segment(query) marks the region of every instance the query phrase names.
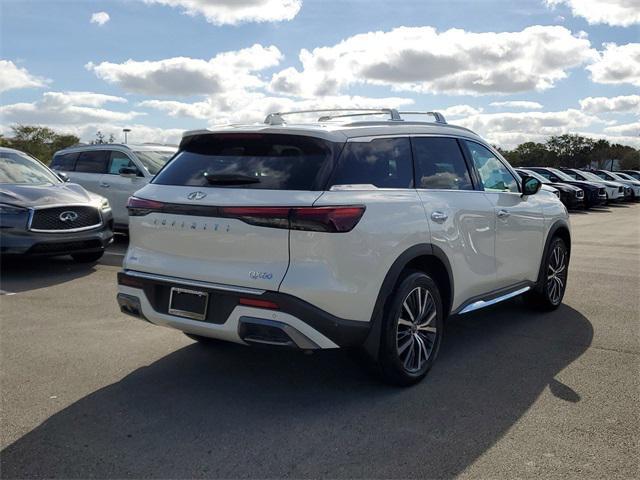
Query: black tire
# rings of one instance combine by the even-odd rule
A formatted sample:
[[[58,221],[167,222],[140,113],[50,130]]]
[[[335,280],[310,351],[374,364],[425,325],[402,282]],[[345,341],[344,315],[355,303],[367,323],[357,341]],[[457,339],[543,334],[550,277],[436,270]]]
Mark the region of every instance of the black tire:
[[[546,255],[543,260],[542,273],[542,277],[538,285],[528,294],[527,298],[530,304],[537,308],[545,310],[554,310],[558,308],[562,302],[566,288],[568,278],[569,256],[569,252],[564,241],[558,237],[554,237],[551,241]]]
[[[441,297],[437,285],[427,274],[417,271],[409,271],[401,280],[395,290],[382,320],[381,341],[378,363],[379,370],[384,380],[395,385],[408,386],[421,381],[431,368],[437,357],[443,333],[443,310]],[[418,307],[418,298],[423,299],[422,308]]]
[[[96,262],[102,258],[104,251],[98,251],[100,252],[80,253],[70,254],[74,260],[79,263],[92,263]]]

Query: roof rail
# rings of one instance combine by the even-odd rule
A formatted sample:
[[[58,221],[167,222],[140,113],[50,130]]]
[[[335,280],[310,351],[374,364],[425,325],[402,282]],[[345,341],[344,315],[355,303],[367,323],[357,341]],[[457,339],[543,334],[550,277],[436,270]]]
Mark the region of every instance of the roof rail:
[[[263,123],[270,125],[282,125],[286,123],[283,117],[287,115],[298,114],[337,112],[358,112],[356,113],[343,113],[336,115],[325,115],[320,117],[317,121],[326,121],[336,118],[340,118],[356,116],[362,116],[374,114],[388,114],[391,121],[403,121],[396,109],[384,108],[337,108],[333,109],[322,109],[304,110],[285,112],[277,112],[268,114]]]
[[[432,111],[400,111],[402,112],[397,112],[401,115],[430,115],[434,117],[437,124],[438,123],[447,124],[447,122],[445,118],[440,112]]]
[[[327,115],[323,115],[318,118],[317,122],[323,122],[339,118],[366,116],[374,114],[389,114],[389,121],[403,121],[402,115],[430,115],[434,117],[436,123],[447,124],[445,117],[440,112],[432,111],[399,111],[395,109],[387,108],[337,108],[333,109],[322,109],[304,110],[285,112],[277,112],[268,114],[263,123],[270,125],[282,125],[286,123],[283,117],[287,115],[297,114],[320,113],[330,113]]]

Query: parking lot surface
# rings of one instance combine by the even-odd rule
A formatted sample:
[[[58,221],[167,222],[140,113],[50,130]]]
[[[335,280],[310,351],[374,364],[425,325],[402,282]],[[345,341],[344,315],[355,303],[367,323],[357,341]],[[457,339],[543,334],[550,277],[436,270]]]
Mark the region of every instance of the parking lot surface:
[[[80,266],[64,258],[2,264],[1,329],[2,389],[1,461],[2,477],[136,477],[226,477],[440,478],[458,476],[462,478],[528,477],[638,478],[640,470],[640,204],[619,206],[572,214],[573,246],[569,282],[563,306],[552,314],[528,310],[519,299],[450,320],[437,365],[423,382],[410,389],[398,389],[380,383],[342,350],[309,355],[229,345],[205,349],[177,331],[156,327],[120,314],[116,302],[116,273],[126,245],[121,238],[98,266]]]

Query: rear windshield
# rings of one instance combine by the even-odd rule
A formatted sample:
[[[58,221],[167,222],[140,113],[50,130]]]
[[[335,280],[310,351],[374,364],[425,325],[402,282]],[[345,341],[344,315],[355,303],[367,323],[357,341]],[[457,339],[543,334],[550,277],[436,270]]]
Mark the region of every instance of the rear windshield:
[[[331,166],[334,148],[332,143],[317,138],[293,135],[275,134],[210,134],[188,138],[181,146],[181,150],[158,174],[152,182],[156,184],[207,187],[228,187],[256,189],[291,190],[318,190],[322,188],[321,178]]]

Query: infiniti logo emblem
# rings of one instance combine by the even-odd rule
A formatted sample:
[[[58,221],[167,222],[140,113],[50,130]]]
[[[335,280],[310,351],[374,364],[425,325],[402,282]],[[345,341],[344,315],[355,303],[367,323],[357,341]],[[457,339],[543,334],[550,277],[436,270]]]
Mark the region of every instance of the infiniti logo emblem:
[[[73,211],[64,211],[59,215],[59,219],[63,222],[71,222],[75,221],[78,217],[77,213]]]
[[[201,191],[196,191],[188,194],[187,197],[190,200],[200,200],[206,197],[206,193],[205,193]]]

